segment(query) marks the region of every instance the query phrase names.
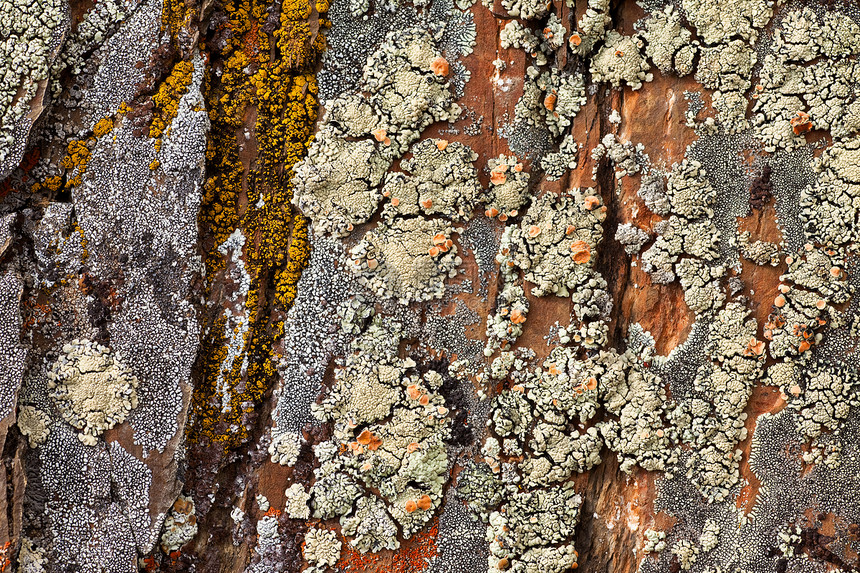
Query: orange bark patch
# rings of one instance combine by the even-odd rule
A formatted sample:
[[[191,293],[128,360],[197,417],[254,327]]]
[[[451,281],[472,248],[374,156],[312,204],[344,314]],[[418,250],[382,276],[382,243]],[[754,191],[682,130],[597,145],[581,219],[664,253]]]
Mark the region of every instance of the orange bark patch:
[[[348,543],[344,543],[341,558],[336,565],[335,569],[343,573],[414,573],[425,569],[428,561],[437,555],[438,549],[436,544],[438,536],[438,517],[430,521],[430,526],[402,543],[401,548],[395,552],[387,551],[363,554],[350,547]]]

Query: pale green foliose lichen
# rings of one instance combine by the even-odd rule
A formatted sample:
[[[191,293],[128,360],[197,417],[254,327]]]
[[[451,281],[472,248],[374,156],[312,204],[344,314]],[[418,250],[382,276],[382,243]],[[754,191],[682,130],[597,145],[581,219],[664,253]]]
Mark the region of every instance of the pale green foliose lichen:
[[[97,438],[105,431],[124,421],[138,403],[137,392],[138,380],[123,363],[120,355],[99,344],[86,340],[75,339],[63,346],[62,352],[49,373],[48,386],[64,420],[80,431],[78,437],[84,444],[95,445]]]

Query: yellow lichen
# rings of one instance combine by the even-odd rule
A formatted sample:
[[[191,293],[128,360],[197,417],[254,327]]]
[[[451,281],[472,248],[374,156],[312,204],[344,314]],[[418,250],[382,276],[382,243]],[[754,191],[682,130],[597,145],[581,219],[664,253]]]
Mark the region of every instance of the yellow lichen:
[[[91,153],[86,144],[86,141],[80,140],[72,140],[67,147],[67,154],[61,161],[60,166],[68,172],[73,174],[71,178],[67,179],[66,186],[71,187],[80,185],[82,181],[82,176],[91,155]]]
[[[149,136],[158,140],[176,116],[180,99],[187,91],[192,79],[193,65],[191,61],[179,61],[152,97],[153,105],[153,119],[149,132]]]
[[[96,138],[100,138],[108,133],[112,130],[114,126],[113,119],[109,117],[106,117],[99,120],[93,129],[93,134]]]
[[[43,189],[47,189],[53,192],[63,190],[67,191],[81,184],[83,175],[91,156],[90,148],[95,141],[113,131],[114,123],[112,117],[108,116],[98,121],[93,128],[92,134],[85,139],[69,141],[66,148],[66,154],[59,163],[65,174],[65,178],[61,175],[55,175],[47,177],[42,181],[33,183],[30,190],[35,193]],[[120,114],[125,109],[129,109],[124,102],[120,107]]]
[[[263,28],[269,5],[256,0],[228,0],[224,3],[227,19],[226,47],[221,52],[209,52],[210,61],[219,61],[220,77],[206,76],[206,96],[212,126],[206,154],[208,167],[200,218],[201,227],[211,239],[206,256],[207,282],[211,285],[227,262],[217,248],[238,228],[248,239],[241,257],[252,282],[244,303],[250,322],[240,354],[227,365],[226,316],[216,317],[204,346],[203,382],[195,387],[192,403],[194,422],[188,426],[192,443],[220,443],[228,450],[248,438],[244,417],[253,410],[247,404],[258,404],[277,378],[272,348],[283,335],[283,323],[277,318],[295,299],[297,282],[310,254],[307,220],[292,209],[292,166],[305,155],[317,117],[318,93],[314,69],[325,44],[321,31],[331,25],[321,17],[316,27],[308,20],[329,6],[327,1],[289,0],[281,6],[279,28],[270,35]],[[227,381],[230,408],[224,408],[219,379]],[[257,152],[249,170],[245,168],[240,144],[246,153]],[[254,116],[253,129],[246,121]]]
[[[176,44],[179,31],[182,27],[187,27],[190,23],[193,13],[184,0],[164,0],[162,11],[162,29],[168,31],[172,42]]]

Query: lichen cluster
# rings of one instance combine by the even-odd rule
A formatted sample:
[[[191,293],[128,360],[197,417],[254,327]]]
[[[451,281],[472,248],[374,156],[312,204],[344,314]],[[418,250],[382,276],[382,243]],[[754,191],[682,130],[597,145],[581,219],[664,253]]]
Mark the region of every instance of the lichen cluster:
[[[770,152],[776,117],[757,112],[773,82],[802,85],[785,77],[787,66],[825,56],[844,59],[852,53],[842,39],[824,45],[822,33],[809,35],[809,55],[799,57],[801,38],[778,32],[758,50],[763,30],[775,14],[768,2],[684,3],[652,10],[626,35],[614,29],[608,2],[592,1],[578,22],[563,21],[551,6],[503,1],[508,18],[499,35],[502,50],[524,50],[528,67],[507,135],[512,151],[538,147],[531,167],[514,154],[485,158],[486,189],[478,188],[475,167],[482,158],[461,144],[440,138],[415,141],[430,120],[456,120],[456,114],[436,113],[418,89],[413,100],[419,111],[404,134],[396,78],[375,83],[413,56],[411,74],[444,77],[452,65],[415,31],[384,37],[355,84],[330,102],[309,158],[295,169],[306,183],[295,204],[310,216],[314,232],[347,241],[346,269],[375,300],[395,299],[402,305],[448,298],[461,260],[469,254],[450,233],[478,212],[504,226],[495,259],[499,281],[485,327],[484,366],[473,362],[480,395],[489,394],[488,430],[479,454],[461,471],[455,489],[487,526],[489,570],[564,571],[578,563],[573,545],[581,500],[569,479],[600,464],[604,447],[613,452],[624,472],[661,472],[668,484],[683,483],[704,505],[722,508],[740,492],[749,405],[755,388],[774,375],[805,366],[824,326],[843,327],[837,309],[847,301],[845,263],[836,247],[854,242],[849,190],[841,201],[831,194],[844,191],[853,143],[839,141],[810,167],[824,176],[795,188],[802,210],[790,224],[814,235],[800,253],[786,255],[786,242],[761,241],[735,221],[750,212],[736,197],[766,203],[738,185],[730,153],[756,139]],[[704,140],[663,170],[654,166],[641,145],[609,133],[589,153],[598,186],[607,163],[615,189],[572,189],[560,194],[539,191],[535,181],[560,179],[582,159],[570,128],[588,99],[588,82],[643,91],[654,76],[652,64],[664,75],[690,76],[709,93],[714,116],[699,120],[697,107],[685,117]],[[678,284],[695,323],[686,343],[667,355],[658,355],[653,337],[634,324],[620,344],[609,328],[613,305],[610,286],[600,272],[608,198],[623,185],[631,185],[652,217],[650,225],[627,222],[617,225],[615,237],[655,284]],[[817,440],[804,462],[838,464],[840,450],[820,439],[822,431],[844,428],[852,383],[833,386],[831,371],[808,379],[781,373],[778,380],[805,441]],[[387,547],[381,539],[395,531],[414,533],[393,507],[384,513],[380,500],[360,501],[360,479],[318,475],[310,493],[339,510],[315,515],[323,519],[352,511],[369,525],[362,529],[348,518],[340,524],[353,545],[374,551]],[[403,407],[400,394],[373,375],[366,384],[376,399],[371,410],[352,400],[346,373],[357,358],[354,346],[321,404],[333,427],[344,414],[358,447],[378,448],[379,433],[362,425]],[[642,567],[670,558],[684,570],[700,567],[730,543],[718,518],[705,521],[692,539],[652,529],[642,547],[658,556]],[[739,277],[742,257],[758,266],[787,266],[768,324],[758,325]],[[550,353],[539,360],[534,349],[519,345],[529,326],[535,299],[551,294],[570,299],[570,321],[552,327]],[[340,327],[358,341],[387,320],[381,314],[361,311],[352,304]],[[790,150],[815,123],[800,114],[789,123],[795,134],[778,145]],[[805,15],[831,30],[852,34],[849,21],[813,12]],[[557,66],[561,51],[580,60],[590,76]],[[768,168],[764,185],[776,195],[783,180]],[[847,117],[819,125],[841,137]],[[334,460],[330,447],[316,446],[323,467]],[[494,64],[500,85],[508,64],[499,58]],[[828,105],[851,96],[836,86]],[[618,125],[622,117],[613,111],[607,123]],[[434,101],[449,106],[444,89]],[[842,208],[841,220],[824,220]],[[765,368],[769,355],[780,363]],[[357,327],[370,317],[373,327]]]
[[[324,47],[327,3],[299,1],[283,6],[271,29],[267,24],[267,4],[263,2],[227,2],[223,8],[229,33],[210,43],[210,58],[219,60],[219,75],[209,75],[206,99],[212,126],[206,149],[208,166],[199,221],[212,243],[205,260],[211,305],[219,300],[213,288],[224,272],[238,266],[241,294],[230,301],[228,311],[213,318],[204,346],[203,383],[196,385],[192,403],[193,422],[188,429],[190,440],[205,446],[213,442],[230,449],[248,439],[254,404],[259,404],[275,377],[274,346],[283,331],[281,319],[270,314],[273,308],[283,314],[296,297],[296,284],[310,254],[306,218],[289,207],[295,184],[291,168],[306,151],[317,116],[317,90],[313,69]],[[257,152],[256,162],[250,169],[241,158],[250,148]],[[251,107],[257,113],[253,128],[244,126],[243,119]]]
[[[3,35],[19,56],[31,50],[33,70],[17,63],[4,84],[21,96],[12,107],[27,112],[4,156],[0,235],[3,316],[2,320],[4,423],[25,446],[14,462],[31,476],[14,489],[19,543],[4,548],[5,565],[22,570],[136,571],[138,556],[157,552],[165,517],[179,494],[174,458],[179,452],[199,334],[192,284],[200,273],[197,220],[208,121],[200,92],[205,63],[193,44],[182,57],[163,46],[160,2],[99,2],[92,6],[58,4],[4,5],[3,25],[19,31]],[[17,325],[6,317],[6,299],[14,293]],[[14,339],[4,329],[15,324]],[[149,136],[157,114],[156,133]]]
[[[332,421],[334,432],[332,438],[315,446],[316,455],[322,465],[316,472],[317,481],[309,492],[314,516],[320,518],[339,517],[344,534],[351,537],[350,545],[362,552],[399,548],[394,521],[407,539],[429,521],[442,500],[443,488],[448,479],[445,441],[449,438],[445,399],[439,392],[444,374],[431,369],[421,375],[412,373],[417,365],[412,359],[399,359],[396,352],[401,338],[401,326],[374,317],[363,332],[352,343],[352,351],[343,367],[335,373],[335,388],[314,411],[320,419]]]
[[[130,370],[123,364],[120,356],[110,353],[109,349],[90,341],[74,340],[63,346],[63,352],[50,371],[48,387],[64,419],[80,431],[79,437],[86,445],[95,445],[97,437],[105,431],[124,421],[133,408],[138,406],[137,386],[139,382]]]
[[[860,477],[858,206],[860,202],[860,12],[854,4],[773,0],[577,1],[361,0],[215,1],[107,0],[88,5],[10,0],[0,5],[0,420],[12,541],[0,549],[0,569],[108,571],[196,570],[216,563],[232,570],[553,573],[624,562],[644,573],[855,570]]]

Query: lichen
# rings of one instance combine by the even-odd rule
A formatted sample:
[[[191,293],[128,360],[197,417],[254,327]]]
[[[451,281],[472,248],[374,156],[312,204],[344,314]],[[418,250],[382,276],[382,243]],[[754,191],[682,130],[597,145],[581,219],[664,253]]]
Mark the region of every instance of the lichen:
[[[335,531],[326,529],[312,528],[305,533],[305,539],[302,551],[305,558],[312,567],[310,570],[305,569],[305,573],[316,573],[316,571],[324,571],[330,567],[334,567],[338,560],[340,555],[342,543],[337,538]]]
[[[198,528],[194,502],[189,496],[180,496],[173,505],[170,512],[165,519],[160,544],[163,551],[168,554],[183,547],[187,543],[191,541],[197,533]]]
[[[653,75],[648,72],[649,67],[645,58],[640,51],[645,45],[635,37],[621,35],[616,30],[610,30],[606,35],[605,42],[591,61],[590,71],[594,81],[610,83],[613,87],[620,87],[623,81],[634,90],[641,89],[644,82],[649,82],[653,80]]]
[[[128,415],[138,404],[137,386],[140,382],[123,362],[121,356],[105,347],[91,341],[75,339],[63,346],[62,353],[51,369],[49,387],[63,418],[79,431],[78,437],[85,445],[96,445],[98,435],[124,421]]]

